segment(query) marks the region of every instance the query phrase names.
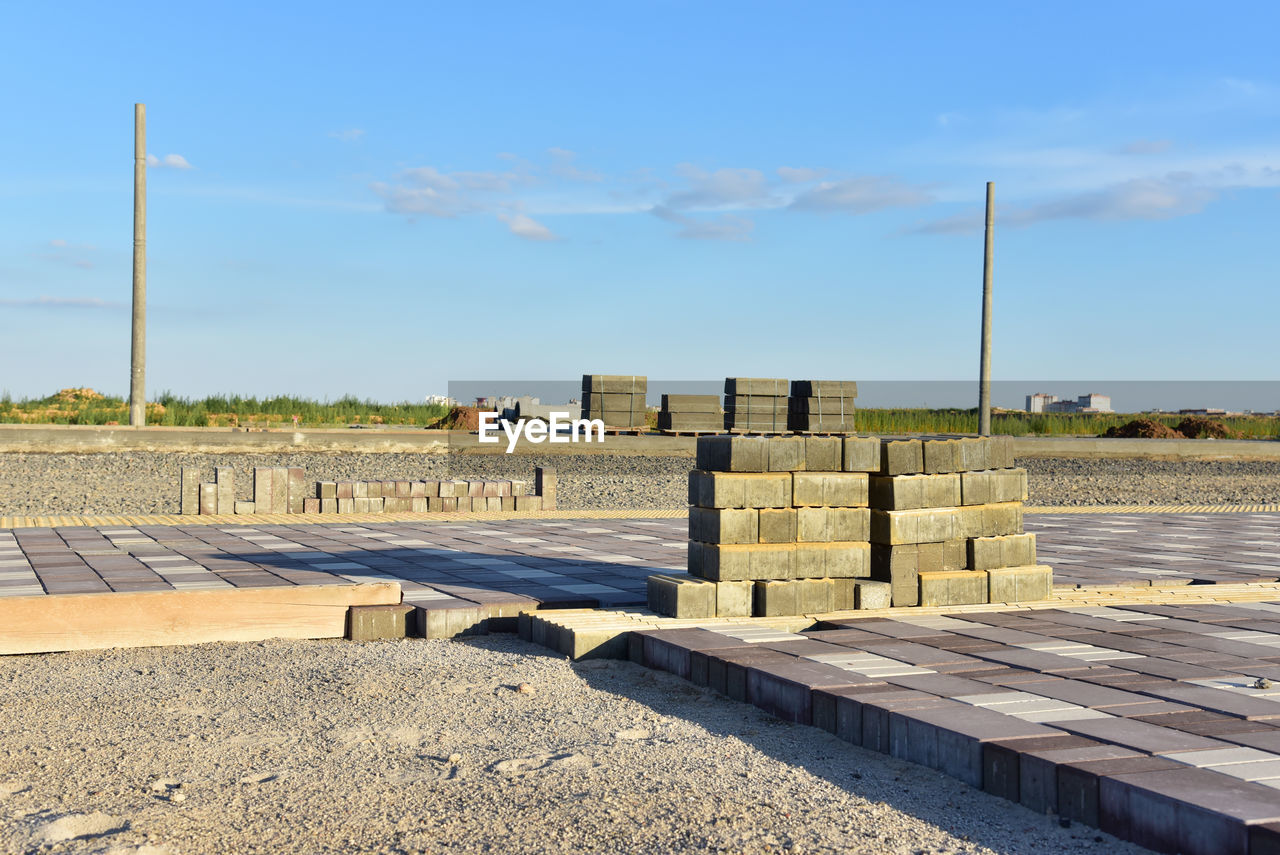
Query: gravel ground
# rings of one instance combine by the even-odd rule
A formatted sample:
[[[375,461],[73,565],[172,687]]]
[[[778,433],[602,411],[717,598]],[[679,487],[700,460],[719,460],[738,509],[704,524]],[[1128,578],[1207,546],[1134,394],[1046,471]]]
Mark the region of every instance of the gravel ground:
[[[1031,504],[1073,506],[1129,504],[1134,505],[1280,503],[1280,461],[1182,461],[1135,459],[1044,458],[1019,460],[1019,464],[1028,470]]]
[[[623,662],[572,663],[506,635],[457,642],[268,642],[4,657],[0,662],[0,695],[5,713],[0,742],[0,852],[205,853],[240,852],[656,852],[707,851],[811,853],[1139,853],[1145,851],[1078,824],[1069,828],[932,771],[847,745],[814,728],[790,725],[672,677]]]
[[[553,466],[558,470],[558,506],[567,509],[642,509],[683,507],[686,503],[686,476],[693,463],[690,458],[595,455],[541,457],[408,454],[196,454],[133,452],[82,454],[0,453],[0,515],[177,513],[179,506],[179,471],[184,466],[198,466],[211,481],[215,465],[234,468],[239,499],[251,499],[252,469],[258,466],[304,466],[309,482],[324,480],[421,478],[514,478],[532,481],[534,466]],[[1019,460],[1029,471],[1031,504],[1048,505],[1280,503],[1280,461],[1189,461],[1078,459]]]

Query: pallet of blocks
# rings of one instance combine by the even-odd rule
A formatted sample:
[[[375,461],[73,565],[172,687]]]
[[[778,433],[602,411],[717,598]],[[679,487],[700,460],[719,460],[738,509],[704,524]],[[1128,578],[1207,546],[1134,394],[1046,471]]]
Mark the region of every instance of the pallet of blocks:
[[[619,375],[584,375],[582,380],[581,418],[602,421],[607,428],[628,429],[642,429],[646,427],[646,412],[647,378],[643,376]]]
[[[890,584],[870,579],[868,473],[879,468],[879,439],[855,437],[765,437],[720,435],[697,438],[697,467],[689,476],[689,545],[687,573],[655,575],[648,578],[648,604],[654,612],[672,617],[689,618],[807,615],[853,608],[880,608],[889,606]]]
[[[1052,569],[1036,564],[1034,534],[1023,533],[1023,504],[1027,496],[1027,471],[1015,467],[1009,437],[967,437],[883,440],[879,470],[870,476],[869,497],[870,503],[871,577],[890,584],[893,606],[943,606],[983,603],[1011,603],[1047,599],[1052,593]]]
[[[790,389],[788,427],[790,431],[814,433],[853,433],[857,385],[855,381],[792,381]]]
[[[724,428],[724,415],[718,395],[662,394],[661,399],[661,408],[658,414],[658,428],[665,431],[682,432],[718,432]]]
[[[787,431],[789,391],[788,381],[784,379],[762,378],[726,378],[724,389],[724,429],[733,431],[755,433],[782,433]]]

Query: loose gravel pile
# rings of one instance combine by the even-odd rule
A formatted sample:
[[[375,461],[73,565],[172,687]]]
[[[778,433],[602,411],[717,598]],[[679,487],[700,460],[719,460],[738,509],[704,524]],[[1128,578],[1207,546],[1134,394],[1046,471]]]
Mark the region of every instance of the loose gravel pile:
[[[210,481],[216,465],[234,468],[238,499],[251,499],[253,467],[303,466],[309,483],[321,480],[483,478],[533,479],[534,466],[554,466],[558,474],[558,505],[564,509],[634,509],[681,508],[687,504],[687,477],[692,458],[607,455],[524,456],[488,455],[312,453],[274,454],[196,454],[141,452],[83,454],[0,453],[0,515],[177,513],[179,509],[179,473],[183,466],[199,466]],[[1186,461],[1082,459],[1027,459],[1018,462],[1029,470],[1031,505],[1218,504],[1280,502],[1280,461]]]
[[[638,852],[729,851],[743,853],[1139,853],[1145,851],[1083,826],[1066,827],[935,772],[853,747],[813,728],[791,725],[673,677],[624,662],[569,662],[507,636],[459,641],[360,643],[336,641],[225,644],[0,658],[0,704],[6,711],[0,734],[0,852],[201,853],[250,852]]]

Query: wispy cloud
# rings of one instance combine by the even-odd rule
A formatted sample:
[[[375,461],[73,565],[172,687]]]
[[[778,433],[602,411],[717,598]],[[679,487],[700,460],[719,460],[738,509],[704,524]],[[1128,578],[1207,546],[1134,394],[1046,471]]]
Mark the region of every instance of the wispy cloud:
[[[1166,139],[1152,140],[1143,139],[1133,141],[1119,146],[1116,150],[1119,154],[1128,155],[1146,155],[1161,154],[1170,150],[1173,145],[1172,141]]]
[[[681,164],[676,171],[686,180],[687,188],[670,196],[663,204],[666,208],[677,211],[688,210],[745,209],[777,206],[778,200],[773,195],[763,172],[747,168],[724,168],[709,172],[690,164]]]
[[[547,150],[552,160],[551,173],[556,176],[570,181],[594,183],[602,182],[605,176],[598,171],[579,168],[577,164],[578,155],[574,151],[556,147]]]
[[[126,304],[120,302],[106,301],[94,298],[77,298],[42,296],[36,298],[22,299],[0,299],[0,306],[19,309],[77,309],[100,310],[117,310],[127,308]]]
[[[89,244],[76,244],[61,238],[56,238],[48,241],[49,251],[40,253],[39,257],[43,260],[87,270],[92,269],[95,265],[87,256],[97,251],[97,247]]]
[[[798,195],[789,205],[794,210],[816,212],[840,212],[854,214],[864,214],[892,207],[905,207],[921,205],[933,200],[932,194],[922,189],[888,177],[880,176],[862,176],[835,181],[822,182]]]
[[[146,161],[149,168],[165,168],[183,170],[193,169],[194,167],[180,154],[171,153],[161,157],[151,154],[147,154]]]
[[[524,214],[518,213],[507,214],[499,213],[498,218],[507,224],[509,231],[513,234],[524,239],[536,241],[553,241],[559,239],[547,226]]]
[[[722,214],[712,217],[693,217],[673,210],[666,206],[659,205],[652,208],[649,212],[666,222],[680,226],[677,236],[685,239],[730,241],[741,242],[750,240],[755,226],[753,220],[730,214]]]
[[[818,168],[801,168],[782,166],[777,168],[776,173],[784,182],[796,184],[818,181],[828,174],[830,170]]]
[[[344,142],[354,142],[362,139],[366,132],[362,129],[356,128],[351,128],[342,130],[329,132],[327,136]]]
[[[421,215],[448,218],[489,210],[497,206],[499,200],[493,198],[495,194],[509,194],[515,187],[527,183],[528,177],[519,172],[461,171],[446,173],[432,166],[407,168],[396,175],[399,183],[374,182],[370,186],[374,193],[384,200],[385,207],[390,212],[412,217]]]
[[[1218,190],[1199,183],[1191,175],[1174,175],[1159,179],[1137,179],[1117,184],[1092,192],[1071,194],[1033,204],[1002,209],[997,207],[995,217],[997,225],[1024,227],[1055,220],[1077,219],[1098,221],[1165,220],[1198,213],[1219,196]],[[985,216],[981,210],[970,210],[919,225],[906,231],[915,234],[955,234],[976,232],[984,226]]]

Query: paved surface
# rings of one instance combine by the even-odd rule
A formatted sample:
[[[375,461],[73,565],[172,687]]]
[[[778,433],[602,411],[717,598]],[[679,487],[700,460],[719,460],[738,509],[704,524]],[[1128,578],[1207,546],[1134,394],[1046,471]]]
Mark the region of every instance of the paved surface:
[[[1040,562],[1053,567],[1055,585],[1062,586],[1270,582],[1280,579],[1280,514],[1185,514],[1173,515],[1119,514],[1095,515],[1039,514],[1025,518],[1025,529],[1036,534]]]
[[[756,626],[688,628],[643,632],[632,656],[794,722],[821,727],[852,743],[937,769],[1033,809],[1080,821],[1157,850],[1189,853],[1274,852],[1280,843],[1280,606],[1273,602],[1229,605],[1134,605],[1126,607],[857,618],[830,621],[825,630],[794,633]]]
[[[684,520],[508,520],[499,522],[411,523],[311,525],[79,527],[0,530],[0,596],[321,584],[390,580],[401,582],[407,600],[437,584],[456,594],[460,587],[500,590],[558,606],[594,607],[644,603],[647,576],[662,570],[683,569],[685,562],[685,524]]]
[[[647,575],[685,568],[686,520],[666,519],[530,519],[312,524],[147,525],[0,529],[0,596],[340,583],[390,579],[401,583],[408,597],[437,585],[503,591],[559,606],[609,607],[644,604]],[[1028,516],[1025,528],[1037,534],[1041,561],[1054,568],[1056,585],[1073,587],[1269,582],[1280,580],[1280,514],[1104,515],[1045,515]]]

